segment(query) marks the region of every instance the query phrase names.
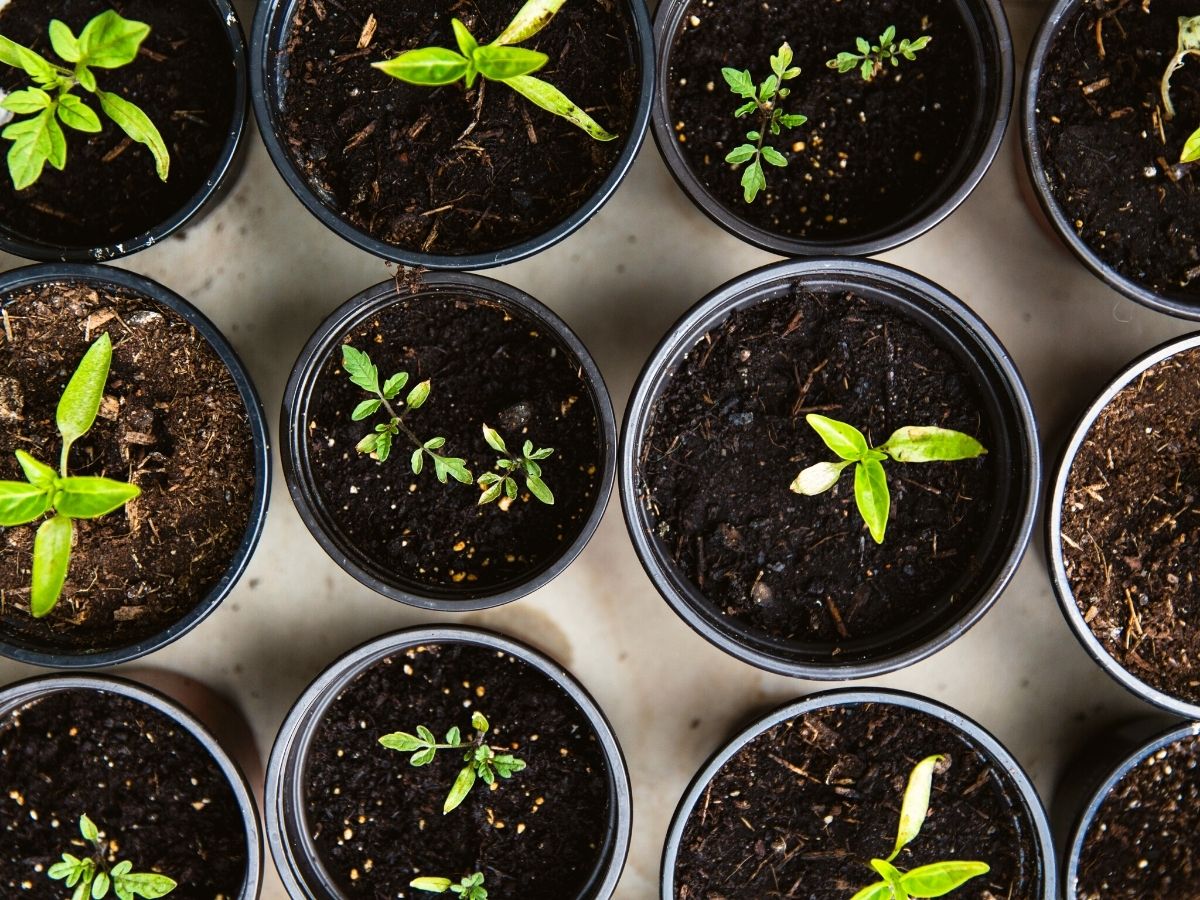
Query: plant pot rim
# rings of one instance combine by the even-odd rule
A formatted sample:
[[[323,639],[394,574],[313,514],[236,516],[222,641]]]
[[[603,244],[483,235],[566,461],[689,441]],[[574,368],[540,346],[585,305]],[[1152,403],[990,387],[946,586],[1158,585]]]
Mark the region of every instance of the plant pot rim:
[[[28,260],[47,262],[95,263],[113,261],[139,252],[165,240],[198,216],[207,205],[231,183],[239,168],[240,153],[246,137],[249,111],[246,45],[239,18],[230,0],[206,0],[223,23],[231,54],[235,74],[232,117],[224,145],[212,169],[190,198],[170,216],[145,232],[115,243],[95,248],[62,246],[9,234],[0,227],[0,250]]]
[[[341,305],[322,322],[300,353],[288,379],[280,415],[281,461],[289,493],[308,530],[336,564],[365,586],[386,597],[414,607],[442,612],[472,612],[507,604],[546,586],[574,562],[596,531],[610,499],[617,465],[617,426],[611,399],[599,369],[582,341],[558,315],[526,292],[493,278],[467,273],[423,272],[420,289],[410,294],[400,293],[394,280],[387,280],[366,289]],[[309,470],[306,429],[308,402],[321,370],[347,331],[395,303],[427,293],[440,293],[455,290],[470,298],[505,305],[548,329],[563,348],[573,354],[578,362],[581,380],[591,394],[597,420],[598,448],[605,456],[592,508],[577,537],[533,577],[515,584],[510,581],[496,590],[431,588],[418,594],[413,584],[404,586],[364,558],[357,555],[327,527],[322,501]]]
[[[563,690],[583,713],[595,733],[608,766],[610,811],[608,834],[610,862],[602,879],[585,900],[608,900],[614,892],[626,862],[630,842],[632,819],[632,794],[628,769],[618,740],[605,714],[587,690],[569,671],[552,658],[515,639],[486,629],[466,626],[438,625],[403,629],[370,640],[341,655],[314,679],[290,710],[272,747],[267,769],[265,795],[265,828],[267,843],[289,896],[317,900],[340,897],[305,832],[304,848],[316,871],[312,874],[327,883],[312,886],[297,869],[296,854],[288,838],[288,820],[303,819],[303,777],[295,777],[301,772],[310,741],[326,710],[347,684],[379,661],[412,646],[462,643],[500,650],[524,662]],[[597,862],[596,872],[605,871],[604,859]]]
[[[678,25],[694,0],[661,0],[654,22],[654,38],[657,67],[651,130],[666,167],[685,194],[708,218],[732,235],[767,252],[793,257],[834,255],[871,256],[897,248],[927,232],[954,212],[979,184],[997,156],[1010,120],[1015,77],[1013,42],[1002,0],[961,0],[967,7],[977,9],[990,24],[995,47],[989,60],[988,48],[983,46],[979,82],[986,85],[989,72],[995,71],[998,84],[994,102],[973,131],[988,134],[973,163],[955,168],[956,187],[918,218],[909,219],[854,238],[800,239],[781,235],[743,220],[713,196],[692,171],[679,146],[674,128],[667,82],[671,72],[670,60]],[[968,29],[973,24],[967,16]]]
[[[730,281],[706,295],[671,327],[652,353],[635,382],[627,407],[620,448],[619,489],[627,529],[642,567],[673,611],[705,639],[733,656],[769,672],[813,680],[837,680],[872,677],[894,671],[928,657],[956,640],[988,612],[1013,576],[1028,546],[1037,511],[1042,470],[1036,420],[1029,395],[1010,355],[987,325],[965,304],[942,287],[909,270],[873,259],[841,258],[785,260],[755,269]],[[705,611],[705,595],[661,553],[647,526],[646,514],[638,497],[639,459],[645,429],[662,388],[673,376],[672,370],[706,329],[725,320],[747,295],[799,279],[859,283],[868,278],[919,298],[924,307],[946,313],[988,358],[997,381],[1008,391],[1002,399],[1013,419],[1014,465],[1023,469],[1012,506],[1020,508],[1007,531],[1012,537],[993,581],[953,619],[922,641],[862,662],[820,664],[801,661],[754,647],[741,637],[748,631],[720,617],[725,627],[714,625],[714,617]]]
[[[297,0],[262,0],[258,4],[251,41],[251,97],[259,129],[274,166],[295,196],[320,222],[344,240],[377,257],[404,265],[439,270],[481,270],[517,262],[549,249],[582,227],[607,203],[631,169],[647,132],[655,82],[651,26],[645,0],[621,0],[629,10],[635,47],[633,65],[641,74],[637,103],[624,148],[607,177],[578,209],[540,234],[512,246],[485,252],[457,255],[429,253],[399,247],[376,238],[352,224],[323,202],[296,168],[280,136],[279,125],[282,115],[276,95],[283,80],[278,61],[282,56],[276,49],[284,32],[282,8],[290,10]]]
[[[1112,790],[1135,768],[1152,754],[1172,744],[1190,737],[1200,737],[1200,721],[1171,726],[1166,731],[1161,731],[1148,741],[1139,741],[1133,751],[1124,756],[1117,765],[1107,772],[1097,788],[1088,794],[1086,803],[1077,816],[1071,828],[1062,861],[1062,883],[1067,896],[1076,897],[1079,858],[1091,826],[1100,808]]]
[[[1060,240],[1087,269],[1108,286],[1129,299],[1155,311],[1191,320],[1200,320],[1200,297],[1189,299],[1183,293],[1160,294],[1119,273],[1100,258],[1076,232],[1052,194],[1038,137],[1037,100],[1045,59],[1051,44],[1057,36],[1064,19],[1082,4],[1085,0],[1056,0],[1046,13],[1028,53],[1023,93],[1020,99],[1020,136],[1026,170],[1039,205]]]
[[[1033,830],[1032,842],[1041,862],[1043,888],[1040,900],[1058,900],[1054,847],[1047,815],[1037,791],[1030,778],[1016,759],[990,732],[974,720],[945,704],[913,693],[886,688],[842,689],[825,690],[784,704],[740,731],[710,756],[691,781],[676,807],[664,846],[660,877],[660,895],[663,900],[675,900],[674,872],[682,837],[692,811],[709,783],[724,765],[761,734],[781,723],[827,707],[875,703],[890,705],[926,714],[946,723],[967,735],[1011,780],[1030,820]]]
[[[1045,514],[1045,531],[1047,565],[1052,586],[1061,610],[1077,639],[1096,663],[1122,686],[1141,699],[1182,718],[1200,720],[1200,701],[1190,702],[1166,693],[1137,678],[1111,655],[1084,621],[1077,605],[1063,562],[1062,509],[1068,480],[1073,462],[1097,417],[1117,395],[1145,370],[1181,352],[1200,347],[1200,332],[1167,341],[1141,355],[1122,368],[1083,412],[1072,429],[1068,440],[1060,454],[1047,490],[1047,506]]]
[[[190,632],[214,611],[233,589],[247,567],[263,531],[270,494],[271,479],[270,438],[263,409],[250,375],[225,337],[207,317],[181,296],[153,280],[126,270],[98,264],[53,263],[27,266],[0,274],[0,299],[14,291],[35,285],[62,281],[106,284],[135,292],[164,307],[183,319],[204,338],[229,371],[241,397],[253,446],[255,484],[249,518],[242,540],[222,577],[184,616],[163,630],[126,646],[97,653],[67,653],[35,649],[24,643],[12,643],[0,634],[0,656],[39,666],[60,669],[100,668],[138,659],[164,647]]]
[[[149,706],[167,718],[180,724],[209,754],[226,779],[238,805],[246,837],[246,875],[237,900],[256,900],[260,893],[263,874],[263,850],[262,831],[258,809],[244,773],[208,730],[189,710],[160,692],[120,677],[89,672],[76,674],[51,674],[27,678],[0,689],[0,714],[6,715],[15,706],[54,692],[74,690],[108,692]]]

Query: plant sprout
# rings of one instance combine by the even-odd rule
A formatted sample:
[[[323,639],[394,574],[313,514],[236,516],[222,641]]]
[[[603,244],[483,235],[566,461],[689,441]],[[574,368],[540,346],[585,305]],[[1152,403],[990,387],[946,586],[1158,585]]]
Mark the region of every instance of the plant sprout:
[[[351,415],[352,421],[362,421],[385,409],[389,421],[375,425],[375,430],[357,443],[356,450],[362,454],[368,454],[382,463],[390,457],[395,437],[402,435],[414,448],[411,457],[411,467],[414,474],[421,474],[426,456],[432,461],[437,479],[444,485],[450,476],[462,483],[471,483],[472,475],[462,458],[441,456],[438,452],[446,443],[445,438],[438,436],[422,441],[404,421],[408,413],[421,407],[431,394],[431,382],[427,379],[409,390],[399,413],[392,404],[409,382],[409,375],[405,372],[396,373],[381,384],[378,369],[367,354],[348,345],[342,345],[343,367],[354,384],[374,396],[359,403]]]
[[[466,764],[457,777],[444,803],[443,813],[447,814],[461,805],[478,779],[489,785],[496,783],[497,777],[507,779],[526,768],[526,762],[507,753],[497,753],[503,749],[487,745],[484,740],[490,727],[487,719],[481,712],[474,712],[471,719],[471,726],[476,733],[465,741],[458,727],[452,727],[446,734],[444,743],[438,743],[432,731],[424,726],[418,726],[416,735],[398,732],[382,736],[379,741],[384,747],[401,752],[412,753],[410,764],[415,767],[421,767],[433,762],[438,750],[466,750],[463,759]]]
[[[90,346],[71,378],[57,406],[57,426],[63,440],[59,472],[20,449],[15,454],[28,482],[0,481],[0,527],[12,527],[31,523],[52,512],[53,516],[39,526],[34,540],[30,607],[33,617],[42,618],[54,608],[62,592],[69,566],[75,519],[95,519],[113,512],[140,495],[140,489],[135,485],[100,477],[71,477],[68,471],[69,454],[73,444],[90,430],[97,416],[111,364],[112,342],[106,332]]]
[[[883,542],[890,511],[890,495],[882,462],[888,458],[904,463],[919,463],[977,458],[988,451],[977,440],[963,433],[938,427],[905,426],[895,431],[883,445],[872,448],[860,430],[850,425],[821,415],[809,414],[805,419],[841,461],[818,463],[803,470],[791,484],[791,491],[808,496],[820,495],[835,486],[846,466],[855,465],[855,498],[858,509],[876,543]]]
[[[756,87],[749,71],[726,67],[722,69],[722,75],[733,93],[747,101],[733,113],[738,119],[757,113],[756,127],[746,133],[747,142],[733,149],[726,157],[726,162],[736,166],[748,163],[743,171],[741,181],[746,202],[750,204],[767,185],[762,161],[781,169],[788,165],[788,159],[775,148],[765,143],[767,134],[778,137],[784,128],[792,129],[808,121],[805,115],[785,113],[777,104],[790,95],[790,90],[782,84],[799,76],[801,69],[791,66],[794,52],[786,41],[770,59],[772,74]]]
[[[933,898],[945,896],[973,878],[991,871],[986,863],[970,861],[949,861],[937,862],[902,872],[892,863],[902,850],[918,836],[928,813],[933,777],[938,766],[946,757],[935,754],[919,762],[910,773],[902,804],[896,840],[891,854],[885,859],[872,859],[869,864],[884,879],[866,887],[854,894],[851,900],[909,900],[913,898]]]
[[[531,75],[549,63],[549,57],[541,52],[515,46],[530,39],[547,26],[566,0],[528,0],[503,31],[491,44],[481,45],[458,18],[451,20],[458,51],[440,47],[427,47],[409,51],[389,60],[371,64],[391,76],[412,84],[434,87],[462,81],[469,90],[479,75],[488,81],[504,83],[536,105],[584,130],[593,139],[606,142],[617,139],[552,84]]]
[[[15,189],[24,190],[39,179],[47,163],[61,171],[67,163],[67,141],[61,125],[86,133],[97,133],[103,129],[97,113],[72,91],[77,85],[95,96],[102,111],[132,140],[147,146],[154,158],[158,178],[167,181],[170,162],[168,150],[156,126],[142,109],[119,95],[99,89],[93,69],[117,69],[135,60],[141,45],[150,32],[149,25],[125,19],[109,9],[88,22],[78,37],[61,20],[50,20],[49,35],[54,52],[73,69],[51,63],[37,53],[0,35],[0,63],[22,70],[32,78],[35,85],[9,93],[0,104],[2,108],[16,114],[33,116],[9,124],[0,135],[14,142],[6,158]]]
[[[863,80],[870,82],[883,71],[886,63],[890,63],[894,67],[899,66],[900,57],[910,61],[915,61],[916,53],[924,49],[932,40],[931,36],[923,36],[915,40],[903,39],[898,44],[895,42],[896,30],[895,26],[888,26],[881,36],[877,45],[872,45],[867,39],[860,37],[856,40],[857,53],[843,51],[826,63],[828,68],[834,69],[843,74],[859,68]]]
[[[485,887],[483,874],[478,872],[464,878],[457,884],[453,884],[450,879],[439,877],[420,877],[409,883],[411,888],[432,893],[444,893],[448,891],[460,896],[464,900],[487,900],[488,892]]]
[[[511,500],[517,498],[518,486],[514,475],[523,474],[530,493],[544,504],[554,505],[554,495],[542,479],[542,471],[539,463],[554,453],[553,448],[535,449],[531,441],[526,440],[520,454],[514,454],[508,450],[502,436],[484,423],[483,434],[490,447],[503,455],[495,464],[499,472],[487,472],[478,478],[478,484],[484,491],[478,502],[482,505],[498,500],[502,492]]]
[[[1191,17],[1178,17],[1177,51],[1168,63],[1161,81],[1161,94],[1164,111],[1164,118],[1169,121],[1175,117],[1176,112],[1170,96],[1170,81],[1175,71],[1182,67],[1188,55],[1200,55],[1200,15]],[[1186,139],[1179,163],[1184,164],[1200,160],[1200,127]]]
[[[50,866],[47,873],[51,879],[64,881],[66,887],[75,889],[71,900],[102,900],[111,890],[119,900],[133,900],[138,896],[152,900],[163,897],[172,892],[178,884],[172,878],[156,873],[139,873],[131,871],[133,864],[126,859],[109,866],[109,842],[101,840],[99,829],[85,813],[79,821],[81,835],[92,848],[91,855],[81,859],[69,853],[63,853],[61,861]]]

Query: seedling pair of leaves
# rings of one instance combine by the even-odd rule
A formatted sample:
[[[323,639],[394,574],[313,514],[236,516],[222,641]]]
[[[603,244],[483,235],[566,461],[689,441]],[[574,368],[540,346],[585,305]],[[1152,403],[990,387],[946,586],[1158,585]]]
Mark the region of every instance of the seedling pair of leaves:
[[[0,481],[0,526],[11,527],[33,523],[50,512],[54,515],[39,526],[34,542],[30,607],[34,617],[43,618],[54,608],[61,594],[68,570],[76,519],[95,519],[113,512],[141,494],[136,485],[99,477],[72,477],[68,471],[69,454],[74,443],[90,431],[99,410],[112,358],[112,341],[106,332],[90,346],[70,380],[57,407],[56,422],[63,441],[59,472],[22,450],[14,451],[28,482]]]
[[[883,543],[891,506],[890,495],[883,463],[888,458],[901,463],[921,463],[970,459],[986,454],[986,449],[974,438],[963,433],[938,427],[905,426],[895,431],[883,445],[872,448],[863,434],[854,426],[821,415],[809,414],[805,419],[840,460],[815,464],[803,470],[791,484],[791,491],[808,496],[817,495],[829,490],[838,482],[844,469],[853,464],[855,477],[854,488],[857,508],[876,543]]]
[[[409,761],[413,767],[422,767],[432,763],[440,750],[464,750],[463,760],[466,764],[459,773],[444,803],[443,813],[447,814],[462,804],[479,779],[489,786],[496,783],[497,779],[507,779],[526,768],[525,761],[486,744],[485,737],[491,726],[483,713],[474,712],[471,719],[471,726],[475,734],[465,741],[457,725],[446,732],[444,743],[438,743],[432,731],[426,726],[418,726],[415,734],[397,732],[382,736],[378,743],[389,749],[412,754]]]
[[[1176,113],[1170,94],[1170,80],[1174,73],[1182,66],[1189,55],[1200,55],[1200,15],[1191,17],[1178,17],[1177,49],[1175,53],[1168,63],[1161,81],[1161,93],[1165,119],[1169,121],[1173,119]],[[1184,164],[1200,161],[1200,128],[1197,128],[1186,140],[1181,153],[1180,163]]]
[[[433,893],[444,893],[448,891],[459,896],[463,900],[487,900],[488,896],[483,874],[478,872],[461,879],[458,884],[454,884],[451,879],[439,877],[423,877],[414,879],[409,886],[422,891]]]
[[[146,146],[154,157],[157,175],[165,182],[169,176],[170,154],[156,126],[141,108],[117,94],[100,90],[93,69],[117,69],[132,62],[150,31],[149,25],[125,19],[110,9],[91,19],[77,37],[63,21],[51,20],[49,27],[50,42],[56,54],[73,68],[53,64],[34,51],[0,35],[0,63],[24,70],[34,82],[33,86],[7,94],[0,106],[14,114],[32,116],[9,124],[0,135],[13,142],[6,159],[15,189],[22,190],[38,181],[47,163],[61,172],[67,163],[67,141],[62,126],[86,133],[99,133],[103,128],[97,113],[72,91],[77,86],[94,95],[103,113],[131,139]]]
[[[553,505],[554,495],[542,479],[541,461],[552,455],[554,450],[550,448],[536,449],[531,441],[526,440],[519,455],[509,451],[501,435],[484,423],[483,428],[484,438],[490,447],[503,455],[495,464],[499,472],[488,472],[479,477],[478,485],[485,490],[478,502],[482,505],[498,500],[502,493],[510,499],[515,499],[519,491],[515,475],[523,475],[528,489],[533,496],[544,504]]]
[[[843,74],[858,69],[864,81],[870,82],[884,71],[885,65],[889,63],[894,67],[898,67],[901,58],[911,61],[916,61],[916,53],[926,48],[932,39],[930,36],[923,36],[915,40],[903,39],[897,44],[895,39],[897,31],[896,26],[888,26],[879,39],[879,44],[872,45],[866,38],[860,37],[856,40],[857,53],[844,51],[839,53],[835,59],[829,60],[826,64],[828,68],[834,69]]]
[[[111,890],[118,900],[134,900],[139,897],[155,900],[172,892],[178,884],[172,878],[155,873],[137,873],[132,871],[133,864],[129,860],[119,861],[109,868],[106,843],[101,840],[99,829],[85,813],[79,823],[81,836],[93,847],[92,855],[81,859],[69,853],[63,853],[61,861],[50,866],[47,873],[51,879],[64,881],[66,887],[75,889],[71,900],[102,900]]]
[[[427,47],[406,52],[390,60],[374,63],[375,67],[393,77],[412,84],[433,87],[462,81],[470,89],[478,77],[505,84],[539,107],[565,119],[583,130],[595,140],[606,142],[616,138],[553,85],[532,75],[547,65],[549,57],[541,52],[515,46],[532,38],[548,25],[566,0],[528,0],[501,34],[490,44],[481,45],[458,18],[451,20],[458,51],[440,47]]]

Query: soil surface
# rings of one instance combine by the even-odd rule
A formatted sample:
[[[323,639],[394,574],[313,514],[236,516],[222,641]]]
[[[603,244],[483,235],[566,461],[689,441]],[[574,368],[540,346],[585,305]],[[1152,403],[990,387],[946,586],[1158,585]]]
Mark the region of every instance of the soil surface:
[[[1166,121],[1160,91],[1161,78],[1177,47],[1177,17],[1196,15],[1197,9],[1184,0],[1156,0],[1151,4],[1121,0],[1091,0],[1064,21],[1049,55],[1037,96],[1038,139],[1053,197],[1084,242],[1107,264],[1127,278],[1157,292],[1200,296],[1200,251],[1197,247],[1200,195],[1194,165],[1176,166],[1186,139],[1200,123],[1200,69],[1194,56],[1171,78],[1171,98],[1178,115]]]
[[[575,896],[589,882],[603,847],[610,808],[606,762],[594,731],[574,701],[545,676],[512,656],[487,648],[460,644],[413,647],[372,667],[352,682],[329,708],[312,741],[307,767],[307,813],[309,826],[324,865],[347,896],[381,898],[409,896],[408,883],[418,875],[454,878],[482,871],[491,900],[555,900]],[[479,710],[490,720],[489,744],[526,761],[527,768],[490,788],[478,781],[460,808],[443,815],[443,803],[463,764],[461,752],[442,750],[426,768],[412,768],[408,755],[384,748],[377,741],[384,734],[427,726],[441,739],[452,726],[472,737],[471,714]]]
[[[954,860],[986,862],[991,871],[968,882],[952,894],[958,900],[1040,897],[1042,891],[1033,824],[1014,783],[997,764],[965,735],[931,716],[884,703],[828,707],[783,723],[756,738],[720,769],[691,815],[683,835],[675,870],[676,900],[760,900],[802,897],[812,900],[845,900],[860,889],[880,880],[868,861],[887,857],[895,843],[902,797],[913,766],[935,753],[947,756],[948,769],[935,775],[929,814],[918,835],[894,861],[902,871],[935,862]]]
[[[24,480],[13,451],[22,449],[56,468],[62,446],[54,415],[63,389],[90,344],[105,331],[115,344],[104,400],[92,430],[72,447],[70,474],[108,477],[137,484],[144,493],[121,509],[97,520],[77,520],[70,570],[61,600],[47,619],[33,620],[28,608],[34,526],[0,529],[0,631],[8,640],[66,653],[97,652],[127,646],[175,623],[199,603],[227,571],[246,532],[255,487],[252,438],[244,403],[229,371],[204,338],[176,314],[145,297],[106,286],[53,283],[2,296],[6,324],[0,327],[0,479]]]
[[[847,240],[895,226],[935,196],[961,157],[979,100],[976,82],[978,69],[965,19],[955,0],[785,0],[755,6],[751,16],[738,4],[691,3],[673,46],[669,79],[671,125],[694,174],[719,202],[740,219],[774,233],[802,240]],[[786,39],[803,74],[787,83],[793,94],[781,103],[786,112],[807,115],[808,123],[767,140],[790,161],[786,169],[767,167],[767,189],[751,204],[746,204],[740,184],[742,172],[723,160],[759,124],[756,115],[737,120],[732,113],[744,102],[731,92],[720,74],[723,66],[750,71],[757,84],[770,75],[769,59]],[[841,75],[825,65],[841,51],[855,51],[856,37],[868,37],[874,44],[889,25],[897,26],[897,39],[930,36],[933,41],[911,62],[904,60],[867,83],[857,71]]]
[[[65,852],[84,859],[91,848],[79,835],[79,818],[88,814],[110,843],[109,866],[127,858],[138,872],[160,872],[179,882],[171,900],[232,900],[239,895],[245,877],[247,854],[245,830],[234,793],[210,754],[196,739],[162,714],[141,703],[104,691],[61,691],[19,709],[0,719],[0,894],[32,900],[62,900],[70,893],[60,881],[52,881],[45,872]]]
[[[629,136],[640,82],[634,63],[633,22],[625,0],[571,0],[543,31],[521,46],[548,54],[551,62],[535,76],[554,84],[619,140],[601,144],[565,120],[535,106],[503,84],[481,80],[469,91],[459,83],[435,89],[405,84],[370,65],[426,45],[456,48],[450,20],[457,16],[483,44],[497,37],[520,8],[521,0],[431,0],[414,6],[371,0],[298,0],[289,39],[281,138],[308,184],[349,223],[379,240],[410,251],[462,255],[508,248],[551,229],[580,207],[610,174]]]
[[[1135,677],[1163,692],[1192,703],[1200,703],[1200,584],[1196,583],[1200,562],[1200,438],[1195,429],[1197,401],[1200,396],[1200,349],[1182,352],[1150,369],[1114,397],[1092,425],[1071,467],[1062,508],[1063,561],[1075,601],[1086,622],[1110,655]]]
[[[1200,900],[1200,852],[1195,839],[1200,829],[1200,737],[1182,740],[1147,757],[1118,783],[1098,810],[1081,850],[1075,897],[1080,900],[1143,900],[1150,897],[1174,900]]]
[[[395,579],[467,595],[493,591],[528,578],[550,565],[577,537],[595,505],[603,468],[600,427],[588,385],[581,379],[578,360],[538,325],[493,303],[429,293],[404,298],[350,333],[344,342],[370,354],[383,380],[401,370],[410,374],[409,388],[429,378],[432,393],[424,405],[403,420],[424,442],[438,435],[447,439],[439,454],[464,458],[475,479],[493,467],[499,455],[485,443],[481,426],[486,423],[500,432],[510,450],[519,452],[527,438],[538,448],[554,448],[554,454],[541,462],[544,480],[554,494],[554,505],[543,504],[526,491],[523,477],[516,501],[478,505],[482,491],[474,484],[438,483],[428,457],[421,475],[413,475],[410,459],[415,446],[399,435],[390,458],[383,464],[354,450],[359,440],[389,418],[383,410],[367,421],[353,422],[350,415],[367,394],[352,384],[342,368],[340,350],[326,362],[314,388],[308,428],[308,447],[314,480],[329,517],[360,553]]]
[[[977,390],[963,365],[920,325],[879,302],[848,294],[819,294],[797,288],[734,314],[704,336],[676,371],[656,405],[642,457],[643,502],[657,523],[656,530],[682,571],[719,609],[745,627],[780,639],[834,643],[880,635],[908,624],[978,573],[978,550],[988,528],[997,471],[990,457],[951,463],[908,464],[885,462],[893,505],[884,544],[875,544],[854,504],[853,473],[848,469],[830,493],[803,498],[788,489],[803,467],[835,458],[804,418],[817,412],[859,427],[874,447],[905,425],[938,425],[972,434],[988,448],[992,437]]]
[[[221,155],[235,114],[235,71],[222,17],[208,0],[15,0],[0,13],[0,30],[7,37],[31,48],[54,63],[62,63],[50,47],[47,29],[50,18],[63,19],[77,35],[95,15],[112,8],[125,17],[152,26],[135,62],[115,70],[95,70],[100,89],[116,93],[141,107],[159,129],[171,155],[169,181],[159,180],[152,155],[143,145],[129,141],[123,132],[101,112],[95,98],[79,87],[74,92],[100,116],[104,129],[93,136],[66,128],[68,160],[62,173],[47,165],[41,178],[31,187],[16,193],[6,169],[0,178],[0,221],[11,234],[77,248],[105,247],[136,237],[174,215],[204,184]],[[8,92],[30,84],[25,74],[5,66],[0,73],[0,87]]]

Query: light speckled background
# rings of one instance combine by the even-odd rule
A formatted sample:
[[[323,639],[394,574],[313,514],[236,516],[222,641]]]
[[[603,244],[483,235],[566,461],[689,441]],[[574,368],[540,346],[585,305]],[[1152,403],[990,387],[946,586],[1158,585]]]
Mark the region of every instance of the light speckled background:
[[[822,687],[761,673],[711,648],[674,616],[648,581],[630,548],[615,496],[599,531],[579,560],[552,585],[512,606],[463,619],[510,633],[552,652],[588,686],[611,718],[628,757],[636,793],[633,850],[617,895],[620,900],[654,899],[662,840],[675,804],[693,772],[748,712]],[[1188,324],[1142,309],[1102,286],[1041,229],[1021,200],[1015,118],[1001,155],[969,202],[927,236],[883,257],[938,281],[978,310],[1012,352],[1033,394],[1050,460],[1070,423],[1117,368],[1147,348],[1190,329]],[[389,276],[385,265],[339,240],[305,212],[277,176],[256,136],[243,179],[226,203],[198,227],[122,263],[175,289],[213,317],[239,351],[259,386],[274,433],[285,380],[297,353],[322,318],[356,292]],[[774,259],[728,236],[700,214],[677,189],[650,140],[617,197],[583,230],[536,259],[490,272],[536,295],[566,318],[596,356],[620,413],[642,363],[666,328],[696,300],[724,281]],[[147,661],[193,675],[236,699],[249,716],[264,754],[293,699],[331,659],[365,639],[399,627],[439,620],[374,595],[330,563],[307,532],[287,497],[279,467],[266,532],[248,573],[222,608],[190,635]],[[1048,583],[1038,538],[1010,587],[985,619],[951,648],[901,673],[867,683],[920,692],[961,709],[994,731],[1030,771],[1046,799],[1084,730],[1148,710],[1126,694],[1088,659],[1063,622]],[[1046,4],[1040,0],[1006,0],[1020,66]],[[0,684],[40,671],[0,660]],[[280,900],[285,896],[271,871],[262,896]],[[248,26],[252,2],[238,2]]]

